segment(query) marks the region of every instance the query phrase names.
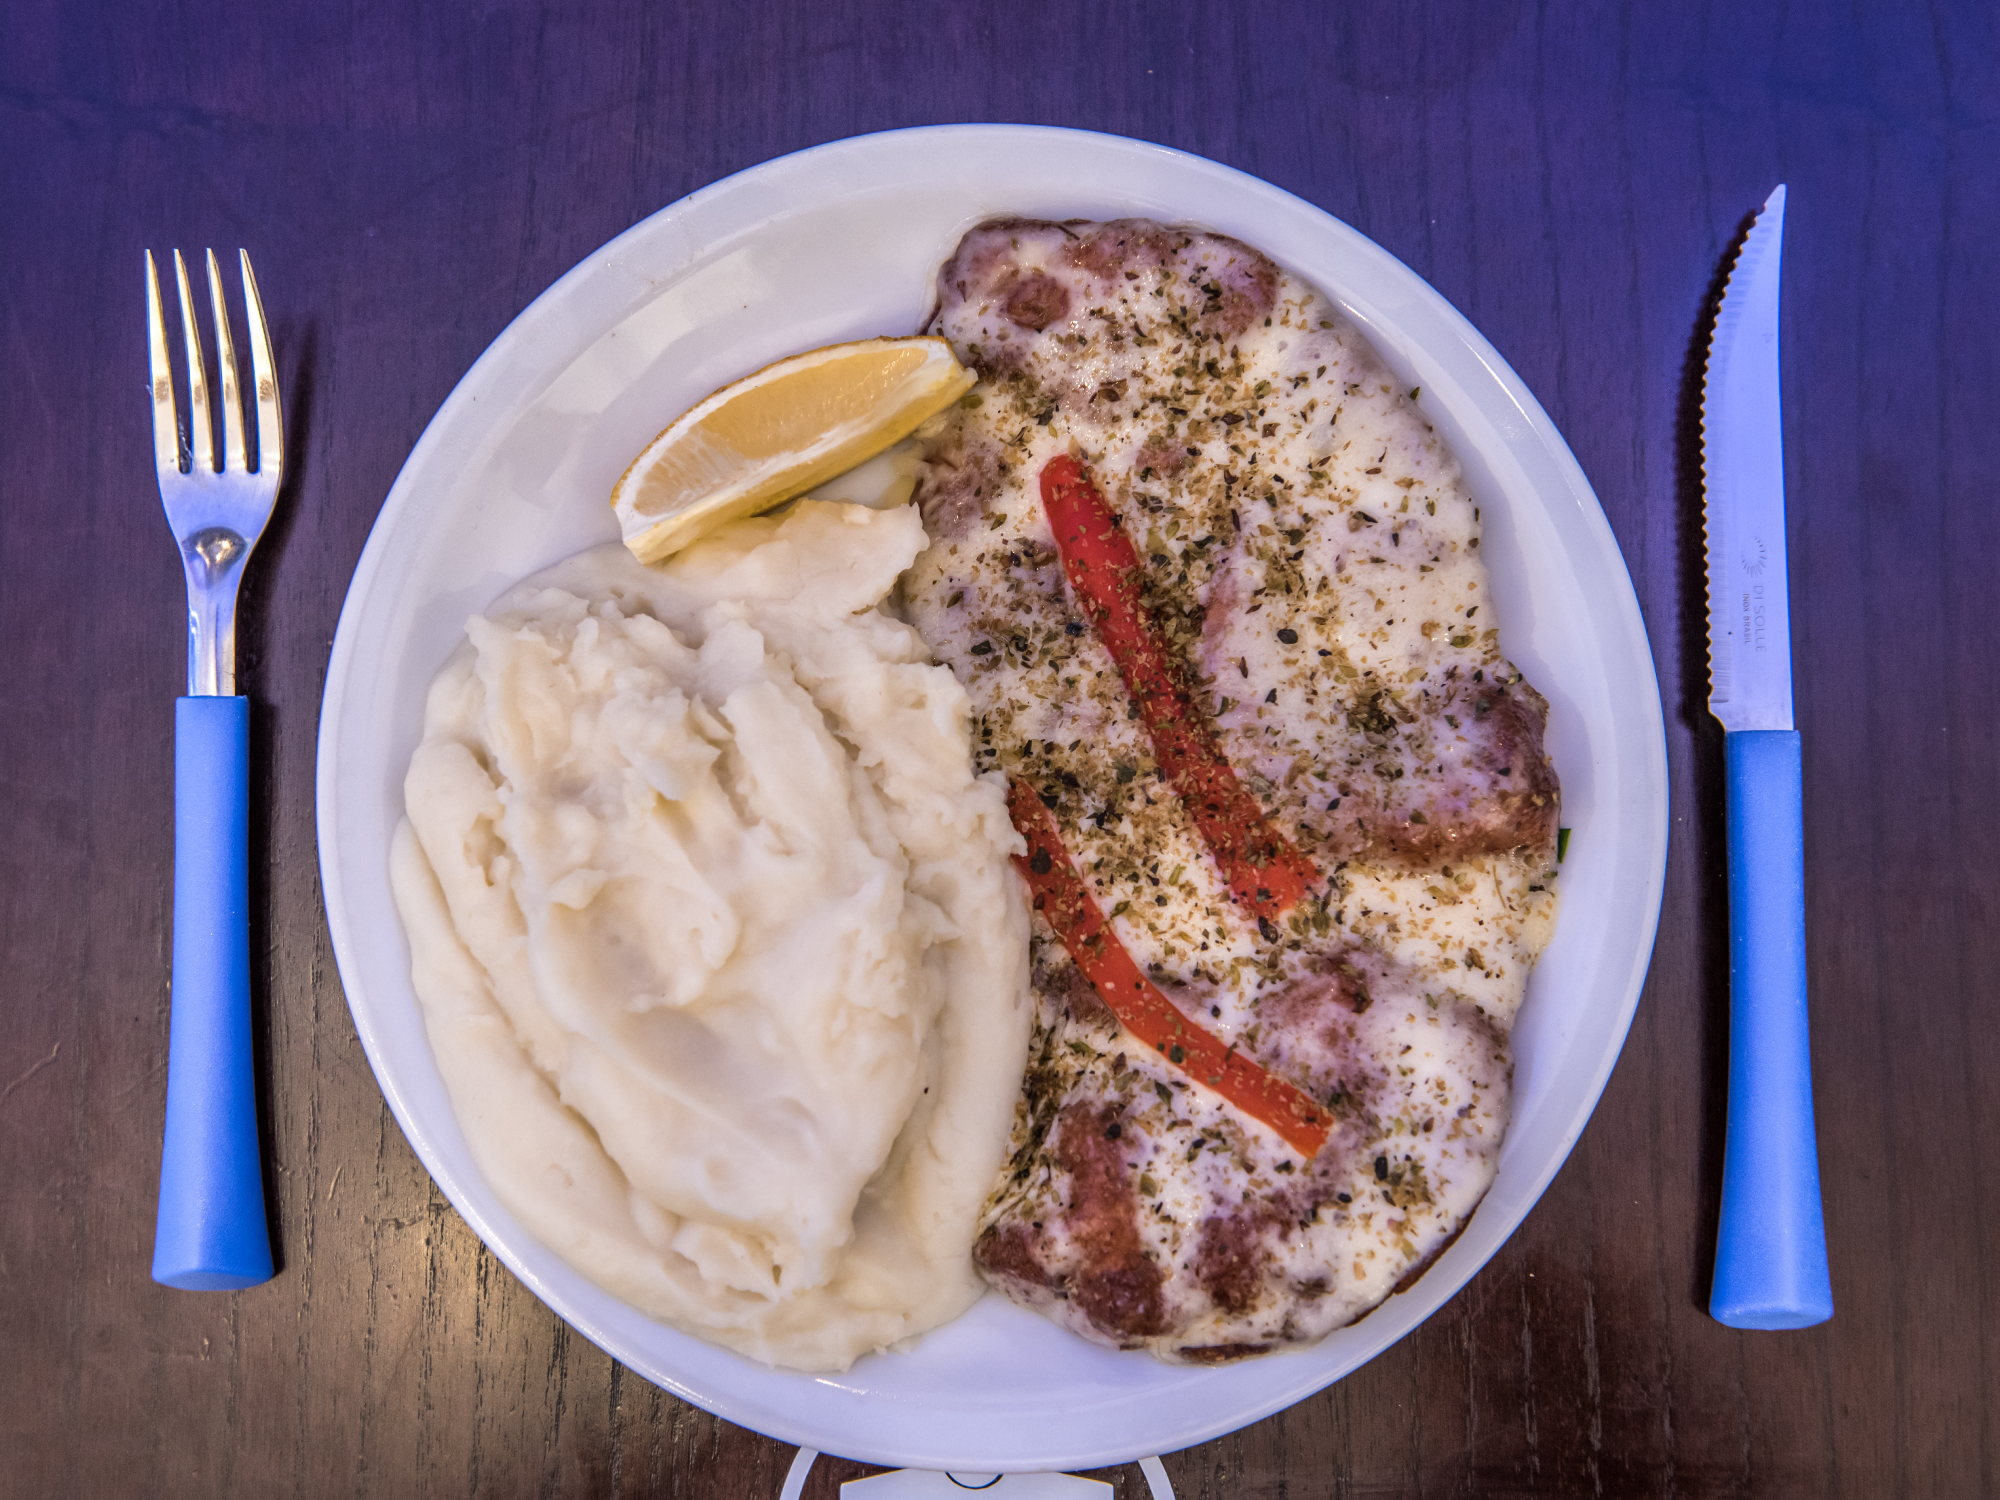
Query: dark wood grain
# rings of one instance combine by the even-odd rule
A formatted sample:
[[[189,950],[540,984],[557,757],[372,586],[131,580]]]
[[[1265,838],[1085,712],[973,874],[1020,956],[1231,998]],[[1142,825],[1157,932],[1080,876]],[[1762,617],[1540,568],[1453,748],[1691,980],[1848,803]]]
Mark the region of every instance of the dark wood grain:
[[[1992,649],[2000,554],[2000,308],[1992,272],[2000,231],[2000,57],[1991,5],[1478,4],[1454,5],[643,4],[83,6],[20,0],[0,26],[0,777],[8,808],[0,855],[0,1454],[0,1491],[28,1495],[777,1495],[791,1450],[665,1396],[561,1325],[482,1249],[411,1156],[361,1056],[330,956],[317,879],[312,783],[318,695],[346,581],[398,466],[459,376],[522,306],[589,251],[659,206],[763,158],[865,130],[978,118],[1076,125],[1165,141],[1263,176],[1355,224],[1430,280],[1484,331],[1544,402],[1598,490],[1639,590],[1667,710],[1674,813],[1667,893],[1650,981],[1621,1063],[1571,1160],[1521,1231],[1438,1317],[1348,1380],[1257,1426],[1167,1459],[1183,1497],[1368,1495],[1975,1496],[2000,1490],[2000,824],[2000,655]],[[290,408],[286,496],[245,591],[241,679],[255,703],[257,1039],[279,1278],[240,1295],[170,1293],[148,1280],[167,1027],[172,699],[181,687],[181,583],[153,491],[144,405],[139,250],[245,244],[258,258]],[[1693,385],[1717,275],[1744,218],[1779,180],[1790,183],[1784,342],[1798,714],[1806,755],[1815,1079],[1837,1318],[1807,1333],[1737,1334],[1703,1313],[1719,1189],[1726,985],[1718,733],[1706,717]],[[811,1494],[863,1470],[823,1462]]]

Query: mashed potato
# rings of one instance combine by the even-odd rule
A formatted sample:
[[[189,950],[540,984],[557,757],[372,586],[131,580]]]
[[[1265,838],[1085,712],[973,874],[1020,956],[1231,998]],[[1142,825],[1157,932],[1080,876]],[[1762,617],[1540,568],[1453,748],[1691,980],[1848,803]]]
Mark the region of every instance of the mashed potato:
[[[650,1315],[770,1364],[829,1371],[957,1316],[982,1290],[969,1259],[979,1211],[1005,1152],[1030,1027],[1026,910],[1006,855],[1019,847],[998,777],[973,774],[965,692],[881,601],[927,540],[915,509],[803,503],[785,518],[739,522],[652,570],[615,545],[583,554],[516,588],[480,619],[432,687],[393,859],[394,889],[412,942],[414,976],[441,1071],[478,1164],[509,1212],[583,1274]]]

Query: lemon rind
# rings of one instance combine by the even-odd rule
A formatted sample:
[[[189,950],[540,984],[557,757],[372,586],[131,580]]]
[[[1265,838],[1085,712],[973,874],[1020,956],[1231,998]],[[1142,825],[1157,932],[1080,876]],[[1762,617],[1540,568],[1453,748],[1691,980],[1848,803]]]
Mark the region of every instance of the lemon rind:
[[[925,336],[921,342],[938,345],[944,367],[937,389],[904,408],[896,421],[859,430],[836,429],[805,450],[765,463],[728,487],[708,493],[622,539],[629,550],[643,563],[658,563],[713,528],[776,507],[841,474],[910,436],[918,427],[957,400],[976,383],[976,373],[959,365],[945,340]],[[716,391],[668,425],[628,467],[612,490],[612,504],[623,532],[635,520],[633,476],[649,466],[670,441],[775,367],[802,359],[795,354],[765,366]],[[814,350],[805,368],[870,347],[907,344],[908,338],[858,340]],[[921,370],[911,377],[914,382],[926,378]]]

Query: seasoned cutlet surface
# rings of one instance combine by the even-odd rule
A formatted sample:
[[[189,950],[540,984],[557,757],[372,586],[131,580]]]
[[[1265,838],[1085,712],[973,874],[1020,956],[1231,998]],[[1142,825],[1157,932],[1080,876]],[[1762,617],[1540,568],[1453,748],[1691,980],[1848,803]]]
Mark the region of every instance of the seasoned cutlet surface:
[[[971,691],[980,761],[1035,792],[1114,938],[1180,1013],[1326,1109],[1325,1143],[1309,1154],[1123,1026],[1044,911],[1032,941],[1039,1016],[1008,1172],[990,1204],[975,1259],[993,1284],[1096,1341],[1206,1363],[1316,1338],[1360,1315],[1421,1270],[1457,1233],[1492,1181],[1509,1107],[1508,1029],[1553,917],[1558,787],[1542,745],[1546,703],[1500,653],[1472,497],[1420,409],[1334,304],[1253,249],[1218,234],[1136,220],[1097,224],[1002,220],[972,230],[941,271],[934,327],[981,377],[930,450],[920,501],[932,541],[903,584],[910,618]],[[1310,890],[1279,908],[1232,893],[1214,844],[1111,646],[1102,610],[1080,595],[1041,486],[1053,459],[1084,475],[1136,555],[1132,576],[1183,702],[1280,841],[1310,863]]]

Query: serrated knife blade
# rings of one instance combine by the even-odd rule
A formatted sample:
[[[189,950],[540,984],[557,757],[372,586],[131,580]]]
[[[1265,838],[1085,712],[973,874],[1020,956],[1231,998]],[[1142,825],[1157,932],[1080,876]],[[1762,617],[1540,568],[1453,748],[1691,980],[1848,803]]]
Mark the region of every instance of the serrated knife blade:
[[[1702,408],[1712,713],[1724,725],[1730,909],[1730,1071],[1722,1198],[1710,1314],[1727,1326],[1756,1329],[1801,1328],[1832,1316],[1811,1091],[1805,934],[1802,752],[1793,721],[1779,355],[1779,302],[1785,189],[1781,184],[1765,203],[1738,254],[1717,315],[1708,361]]]
[[[1710,710],[1730,730],[1789,730],[1793,728],[1779,352],[1779,295],[1785,188],[1781,186],[1769,197],[1738,254],[1716,321],[1704,386],[1703,427],[1711,670]]]

